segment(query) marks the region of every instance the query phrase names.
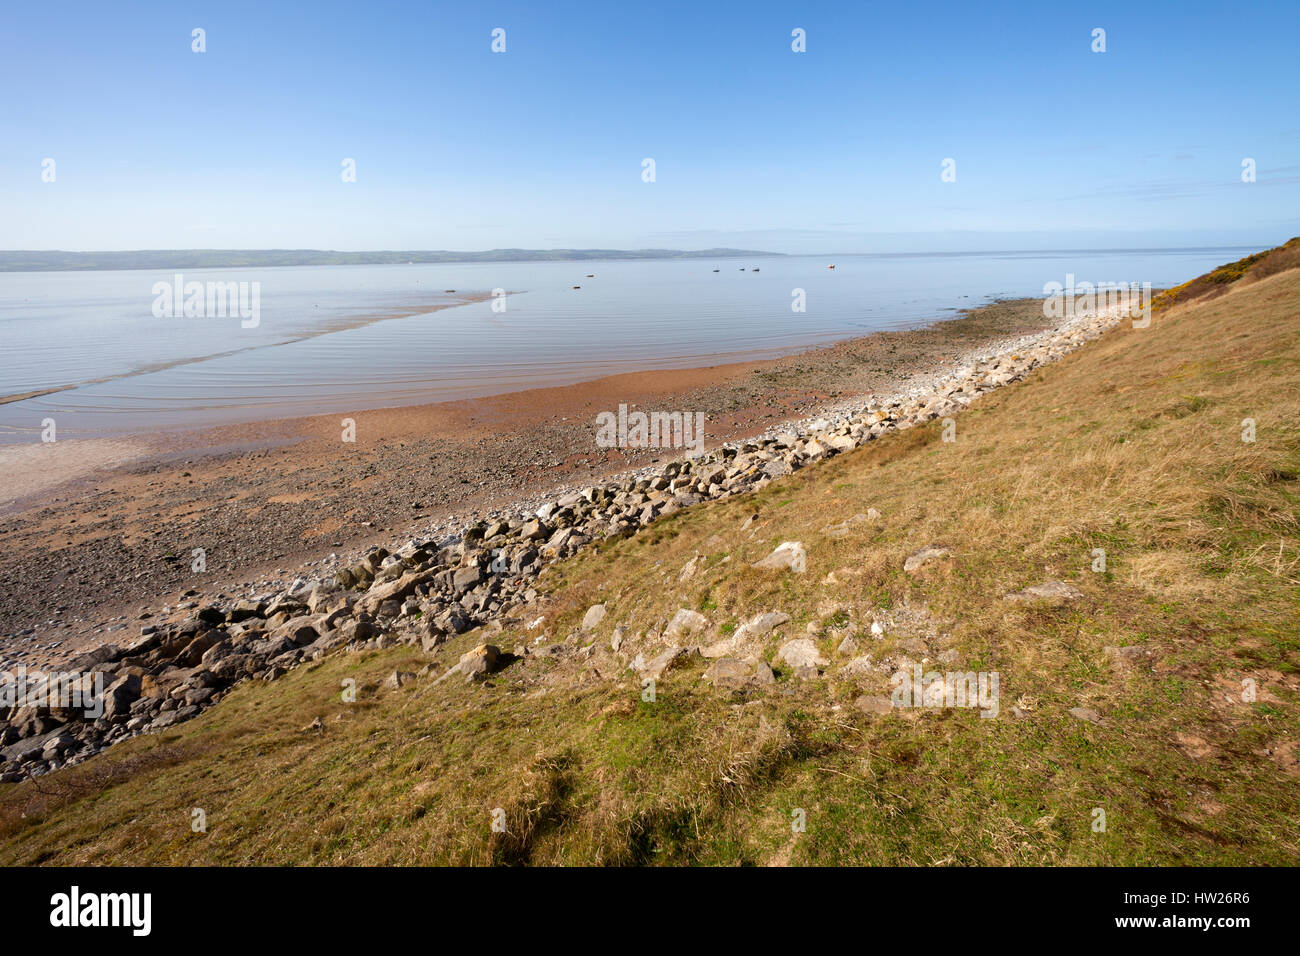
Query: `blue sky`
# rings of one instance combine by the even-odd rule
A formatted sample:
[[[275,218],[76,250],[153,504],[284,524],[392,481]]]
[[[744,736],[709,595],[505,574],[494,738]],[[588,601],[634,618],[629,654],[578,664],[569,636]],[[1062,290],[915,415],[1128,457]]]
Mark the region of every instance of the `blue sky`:
[[[8,3],[0,28],[0,249],[268,248],[407,249],[736,246],[790,252],[1131,247],[1274,243],[1300,233],[1300,4],[1296,3],[993,3],[303,3]],[[807,53],[791,52],[791,30],[806,30]],[[491,52],[491,30],[506,29],[506,53]],[[190,51],[194,27],[206,30],[207,53]],[[1092,29],[1106,29],[1106,53],[1092,53]],[[343,159],[356,159],[357,182],[341,182]],[[1240,182],[1245,157],[1256,161],[1257,182]],[[941,162],[956,160],[956,182],[941,183]],[[642,159],[656,160],[656,182],[642,182]],[[56,160],[54,183],[40,181],[45,158]]]

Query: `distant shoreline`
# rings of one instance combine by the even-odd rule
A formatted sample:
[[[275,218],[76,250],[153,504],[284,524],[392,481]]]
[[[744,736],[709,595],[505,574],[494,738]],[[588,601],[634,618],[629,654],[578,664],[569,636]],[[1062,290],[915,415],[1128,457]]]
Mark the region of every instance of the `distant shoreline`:
[[[1051,249],[964,250],[915,252],[789,253],[727,248],[696,250],[646,249],[638,250],[591,249],[558,249],[548,250],[506,249],[460,252],[443,250],[346,252],[329,250],[216,250],[210,249],[114,251],[0,250],[0,273],[152,270],[364,265],[424,265],[514,262],[699,260],[704,259],[823,257],[830,260],[852,256],[883,259],[928,257],[939,258],[998,255],[1011,256],[1045,256],[1071,254],[1112,254],[1238,250],[1259,251],[1269,247],[1265,244],[1213,246]]]
[[[742,257],[779,257],[785,254],[730,248],[714,248],[701,250],[642,249],[638,250],[588,249],[559,249],[549,250],[503,249],[461,252],[443,250],[347,252],[328,250],[222,250],[206,249],[67,252],[63,251],[0,251],[0,272],[105,271],[221,268],[256,268],[335,265],[384,265],[611,260],[618,261],[737,258]]]

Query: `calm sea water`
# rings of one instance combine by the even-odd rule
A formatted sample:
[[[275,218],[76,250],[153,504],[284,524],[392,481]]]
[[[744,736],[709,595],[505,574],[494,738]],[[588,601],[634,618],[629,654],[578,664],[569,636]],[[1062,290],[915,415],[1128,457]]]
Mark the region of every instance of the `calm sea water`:
[[[1156,287],[1174,285],[1257,249],[1220,249],[892,256],[756,257],[752,259],[453,264],[189,270],[185,281],[257,282],[260,290],[260,325],[242,329],[239,318],[155,318],[153,286],[174,273],[145,271],[0,273],[0,397],[68,385],[70,390],[0,405],[0,444],[39,440],[42,419],[55,418],[60,438],[197,426],[270,417],[339,412],[495,394],[537,385],[573,383],[620,371],[705,365],[781,354],[876,330],[916,327],[997,297],[1041,295],[1044,284],[1075,274],[1077,281],[1150,282]],[[467,293],[486,293],[498,287],[510,291],[503,314],[484,301],[431,312],[427,309]],[[806,312],[792,311],[792,289],[805,289]]]

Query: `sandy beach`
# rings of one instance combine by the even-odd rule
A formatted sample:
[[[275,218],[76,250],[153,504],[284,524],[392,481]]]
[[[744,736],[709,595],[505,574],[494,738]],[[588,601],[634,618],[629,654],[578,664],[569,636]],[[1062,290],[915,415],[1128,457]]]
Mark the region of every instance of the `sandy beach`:
[[[532,389],[479,399],[354,413],[356,442],[342,441],[342,415],[289,418],[186,432],[0,448],[0,576],[6,583],[0,602],[1,651],[30,663],[52,662],[105,634],[137,634],[147,607],[176,600],[189,589],[231,593],[354,548],[409,536],[451,515],[480,514],[554,487],[587,481],[677,456],[673,450],[598,448],[593,434],[596,415],[625,404],[631,409],[704,412],[707,447],[759,433],[782,421],[804,417],[837,400],[896,392],[916,376],[941,369],[974,347],[1046,327],[1037,299],[993,304],[919,330],[878,333],[780,359],[613,375],[569,386]],[[207,570],[197,575],[190,567],[194,549],[203,549]]]

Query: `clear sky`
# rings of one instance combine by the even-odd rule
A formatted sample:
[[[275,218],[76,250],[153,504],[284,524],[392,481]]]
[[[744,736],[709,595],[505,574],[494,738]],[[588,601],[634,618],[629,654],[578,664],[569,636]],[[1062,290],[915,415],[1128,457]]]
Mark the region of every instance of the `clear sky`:
[[[274,248],[397,249],[740,247],[790,252],[1067,248],[1274,243],[1300,232],[1300,2],[1040,3],[941,2],[742,3],[242,2],[6,2],[0,21],[0,249]],[[1256,183],[1241,182],[1244,158],[1256,160]],[[793,29],[806,30],[806,53],[791,51]],[[206,53],[191,52],[195,27],[206,30]],[[1092,52],[1094,27],[1106,30],[1106,53]],[[506,52],[491,52],[493,29],[505,29]],[[940,181],[945,158],[955,159],[956,182]],[[341,181],[346,158],[356,162],[356,183]],[[641,179],[644,158],[655,159],[655,182]],[[54,160],[55,182],[41,181],[46,158]]]

